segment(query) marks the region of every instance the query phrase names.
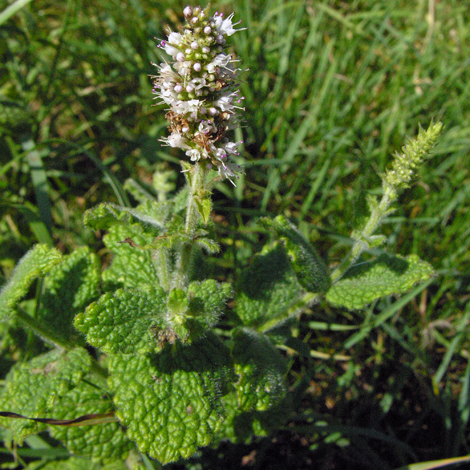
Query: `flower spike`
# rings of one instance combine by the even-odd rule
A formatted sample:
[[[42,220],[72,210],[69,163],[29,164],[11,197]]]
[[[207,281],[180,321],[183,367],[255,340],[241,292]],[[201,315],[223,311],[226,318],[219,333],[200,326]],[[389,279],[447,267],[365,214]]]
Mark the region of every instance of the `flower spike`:
[[[233,13],[224,19],[222,14],[216,13],[211,17],[207,17],[207,10],[200,8],[187,6],[183,11],[187,24],[181,32],[169,32],[167,40],[163,40],[159,45],[173,60],[157,65],[159,72],[155,77],[153,92],[160,102],[170,106],[166,116],[169,122],[170,136],[160,140],[167,145],[184,150],[187,157],[194,162],[206,160],[208,167],[216,169],[222,178],[228,178],[233,184],[233,178],[237,178],[242,169],[231,159],[238,154],[237,149],[242,142],[231,142],[227,135],[228,131],[235,129],[240,121],[239,111],[245,109],[239,105],[244,98],[240,97],[236,82],[240,69],[234,66],[239,61],[226,52],[226,38],[241,30],[233,28],[237,23],[232,23]]]

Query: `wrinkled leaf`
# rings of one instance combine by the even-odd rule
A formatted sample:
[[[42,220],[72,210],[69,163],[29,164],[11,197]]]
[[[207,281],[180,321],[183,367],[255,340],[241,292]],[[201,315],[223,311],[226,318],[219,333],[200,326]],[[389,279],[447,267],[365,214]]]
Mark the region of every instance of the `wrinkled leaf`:
[[[228,439],[235,443],[242,442],[249,444],[253,440],[253,435],[260,436],[267,436],[275,430],[279,428],[280,423],[285,423],[289,417],[293,409],[293,403],[290,395],[288,394],[277,404],[263,411],[252,410],[250,411],[240,411],[238,397],[236,392],[232,392],[222,398],[222,402],[225,408],[227,415],[220,428],[215,439],[219,440]]]
[[[34,358],[29,362],[13,366],[6,378],[6,384],[0,396],[0,410],[13,412],[32,417],[49,418],[55,404],[68,392],[78,385],[89,370],[91,365],[91,358],[85,349],[77,348],[66,353],[55,350]],[[0,418],[0,425],[14,431],[16,440],[20,442],[26,435],[36,433],[46,429],[44,424],[22,419],[12,419]]]
[[[122,289],[103,295],[98,301],[93,303],[82,313],[75,318],[75,325],[78,330],[85,334],[88,342],[92,345],[108,353],[139,354],[154,351],[157,346],[154,334],[155,329],[160,330],[166,326],[165,316],[167,296],[161,287],[142,286],[141,289],[126,290]]]
[[[292,409],[291,397],[287,392],[285,377],[287,370],[286,360],[280,355],[267,336],[246,328],[233,330],[233,338],[232,355],[238,379],[235,384],[235,391],[223,397],[223,402],[227,413],[227,417],[217,435],[218,439],[229,439],[235,442],[248,442],[253,435],[263,436],[268,434],[286,421]]]
[[[53,267],[44,280],[44,292],[42,296],[38,315],[44,324],[57,334],[69,339],[74,334],[73,319],[76,314],[83,311],[87,305],[99,295],[100,269],[100,263],[98,257],[90,252],[89,248],[83,247],[65,257],[63,262]]]
[[[200,282],[194,282],[189,285],[188,290],[190,298],[188,317],[186,320],[187,325],[193,339],[201,335],[216,324],[220,316],[224,312],[225,305],[231,296],[232,292],[230,284],[225,283],[221,284],[211,279]]]
[[[12,314],[15,306],[27,292],[32,283],[36,278],[45,276],[51,268],[62,261],[62,254],[54,248],[50,248],[46,245],[42,244],[34,247],[24,255],[14,270],[10,279],[0,292],[0,318],[5,318]]]
[[[233,341],[232,354],[235,365],[235,371],[239,377],[236,385],[240,409],[245,411],[250,410],[264,411],[278,403],[285,396],[287,389],[285,381],[285,376],[287,372],[287,366],[286,362],[266,336],[249,329],[236,329],[233,333]]]
[[[187,346],[177,342],[173,345],[167,345],[161,353],[144,356],[115,355],[110,360],[110,373],[109,384],[115,394],[114,401],[117,408],[117,416],[127,428],[128,437],[137,443],[139,450],[164,463],[190,457],[199,447],[208,445],[223,420],[223,410],[220,399],[232,377],[231,372],[229,351],[215,336],[209,335],[200,341]]]
[[[328,269],[325,263],[311,244],[306,241],[294,225],[289,222],[285,217],[280,215],[273,219],[263,219],[262,221],[267,227],[275,230],[280,238],[285,242],[286,250],[299,283],[308,292],[317,293],[326,292],[330,285],[330,279]]]
[[[298,282],[296,276],[291,267],[290,263],[283,246],[277,243],[277,245],[265,248],[262,253],[256,256],[250,266],[242,272],[236,291],[236,312],[244,325],[257,329],[263,329],[267,325],[272,327],[280,323],[298,312],[295,307],[302,298],[304,291]]]
[[[144,232],[140,226],[135,225],[133,226],[113,226],[104,238],[104,243],[115,255],[109,268],[103,272],[102,277],[109,289],[120,287],[138,287],[143,284],[147,284],[158,285],[159,282],[157,272],[153,264],[151,250],[146,247],[153,242],[154,237]]]
[[[75,455],[91,458],[95,461],[106,462],[126,457],[129,451],[134,445],[126,436],[123,428],[117,423],[100,424],[73,427],[49,426],[51,436],[63,442],[67,449]],[[102,390],[83,382],[61,398],[59,404],[54,409],[54,417],[58,419],[72,419],[86,414],[105,413],[115,410],[110,397],[105,396]]]
[[[31,463],[25,467],[25,470],[130,470],[123,461],[119,461],[103,465],[98,464],[86,459],[75,457],[64,460],[60,460],[44,463],[44,461],[35,462]]]
[[[377,299],[388,295],[405,293],[413,287],[416,283],[423,282],[430,278],[435,272],[430,264],[421,260],[415,254],[407,257],[395,256],[385,254],[373,261],[361,264],[349,269],[341,279],[331,287],[326,296],[327,300],[333,304],[351,309],[360,309]]]
[[[108,203],[102,203],[86,211],[83,218],[84,224],[96,230],[101,229],[107,229],[116,224],[122,224],[126,226],[136,222],[140,223],[145,227],[154,232],[158,232],[164,228],[163,221],[166,217],[169,209],[167,205],[164,205],[164,209],[155,202],[148,201],[146,205],[140,206],[134,209],[123,207]],[[149,210],[148,205],[151,205],[154,210]]]
[[[212,202],[209,196],[204,196],[206,197],[195,197],[195,199],[194,200],[198,211],[202,218],[204,225],[207,225],[210,219],[210,217],[212,206]]]

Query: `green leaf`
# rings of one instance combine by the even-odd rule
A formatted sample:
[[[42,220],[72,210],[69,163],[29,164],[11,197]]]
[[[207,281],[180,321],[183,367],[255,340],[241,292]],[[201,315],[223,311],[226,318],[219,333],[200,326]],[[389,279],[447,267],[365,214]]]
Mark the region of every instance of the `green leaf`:
[[[202,238],[197,238],[195,241],[196,244],[202,248],[206,250],[207,253],[211,254],[215,254],[219,252],[220,251],[220,247],[218,243],[211,239],[204,237]]]
[[[0,14],[0,25],[1,25],[7,21],[10,17],[16,14],[21,9],[26,7],[26,5],[32,0],[24,0],[26,1],[19,2],[17,1],[12,3],[7,6],[9,7],[2,7],[4,8]],[[22,119],[21,118],[21,115],[17,115],[14,117],[18,120]],[[4,114],[4,109],[2,109],[2,114]],[[3,97],[2,101],[5,99]]]
[[[43,461],[35,462],[31,463],[25,467],[25,470],[129,470],[125,463],[121,461],[114,462],[106,465],[101,465],[82,458],[73,457],[65,460],[58,460],[46,463]]]
[[[293,410],[292,397],[288,394],[277,404],[264,411],[240,411],[238,397],[236,393],[231,393],[221,398],[227,413],[227,416],[217,434],[215,440],[219,440],[228,439],[236,443],[241,442],[248,443],[252,442],[253,436],[267,436],[275,430],[288,419]]]
[[[133,356],[117,355],[110,358],[110,373],[109,384],[115,394],[114,399],[118,417],[127,430],[128,437],[136,442],[140,451],[147,454],[165,464],[183,458],[189,458],[199,447],[208,445],[223,420],[223,412],[220,399],[232,377],[229,350],[213,335],[209,335],[202,340],[186,346],[178,342],[173,345],[167,345],[161,353],[144,356]]]
[[[174,214],[175,203],[172,201],[157,201],[147,200],[136,207],[137,214],[135,218],[140,221],[141,225],[146,229],[151,228],[152,233],[155,228],[163,228],[166,223]],[[150,219],[150,222],[146,221]]]
[[[106,246],[115,253],[110,267],[103,272],[102,277],[106,284],[106,288],[111,289],[119,287],[138,287],[143,284],[159,285],[157,273],[152,261],[152,250],[145,248],[154,241],[154,237],[144,232],[140,226],[136,225],[130,226],[113,226],[103,240]]]
[[[301,286],[308,292],[316,293],[321,292],[326,292],[330,285],[330,279],[328,269],[325,263],[313,246],[306,241],[294,225],[289,222],[284,216],[280,215],[273,219],[262,219],[262,223],[268,227],[274,229],[280,238],[285,242],[286,250],[291,262],[294,271]]]
[[[44,324],[58,334],[69,340],[76,332],[73,326],[73,319],[75,315],[83,311],[88,304],[99,296],[100,268],[99,258],[86,247],[82,247],[66,257],[62,263],[53,267],[44,279],[44,289],[38,314]]]
[[[235,365],[235,372],[240,376],[236,386],[240,410],[244,411],[253,410],[264,411],[278,403],[285,395],[287,390],[285,380],[285,376],[287,372],[287,366],[286,362],[266,336],[252,330],[239,328],[233,331],[233,341],[232,354]]]
[[[189,187],[186,185],[171,199],[174,204],[173,214],[178,214],[186,210],[188,202]]]
[[[210,219],[211,210],[212,208],[212,202],[210,196],[196,196],[194,199],[197,209],[202,218],[204,225],[207,225]]]
[[[185,230],[185,223],[183,218],[178,215],[174,215],[168,223],[164,234],[156,239],[152,244],[152,248],[157,249],[165,248],[170,249],[183,243],[191,242],[192,238]],[[205,235],[208,232],[204,232]]]
[[[189,305],[189,299],[186,292],[182,289],[177,288],[172,290],[171,290],[168,296],[168,314],[171,320],[174,333],[185,342],[188,338],[189,332],[185,324],[185,320]]]
[[[342,278],[330,288],[326,296],[327,300],[333,304],[351,309],[360,309],[377,299],[388,295],[405,293],[417,283],[425,281],[435,274],[434,270],[430,264],[421,260],[415,254],[407,257],[395,256],[385,254],[373,261],[360,264],[348,270]]]
[[[3,287],[0,293],[0,318],[8,317],[12,313],[15,306],[27,293],[29,288],[35,279],[39,277],[44,277],[51,268],[62,261],[62,254],[57,250],[46,245],[40,244],[28,251],[19,262],[7,284]]]
[[[132,178],[127,178],[122,188],[126,191],[136,200],[140,203],[144,203],[148,201],[156,201],[157,199],[154,193],[150,187],[146,183],[142,182],[138,182]]]
[[[108,203],[102,203],[95,207],[86,211],[83,218],[85,225],[97,230],[109,228],[117,223],[127,225],[137,222],[141,223],[150,230],[159,232],[164,228],[162,219],[166,219],[167,211],[163,211],[164,213],[162,218],[161,209],[156,202],[147,201],[147,204],[134,209],[123,207]],[[149,204],[155,209],[154,214],[148,206]],[[168,208],[167,203],[164,208]]]
[[[226,303],[231,296],[232,292],[231,285],[227,283],[219,283],[212,279],[209,279],[202,282],[193,282],[189,285],[188,290],[190,297],[190,312],[194,315],[202,315],[212,318],[211,322],[216,321],[223,311]]]
[[[176,288],[171,290],[168,296],[168,308],[169,312],[173,315],[182,315],[186,313],[188,309],[189,305],[189,299],[185,291],[178,288]]]
[[[52,437],[63,442],[67,449],[76,456],[91,457],[94,461],[107,462],[119,459],[125,459],[128,453],[134,444],[126,438],[124,429],[117,423],[108,423],[93,425],[68,427],[64,426],[50,426],[49,431]],[[102,393],[103,391],[85,382],[81,383],[61,398],[59,404],[54,409],[54,419],[73,419],[87,414],[98,413],[105,413],[115,410],[111,399]]]
[[[255,257],[249,268],[244,270],[241,274],[236,293],[236,312],[244,325],[260,330],[277,325],[291,316],[298,313],[294,306],[302,299],[304,291],[298,282],[296,276],[291,267],[290,263],[283,246],[278,243],[273,246],[265,247],[264,251]]]
[[[97,301],[88,306],[85,312],[79,314],[75,319],[75,325],[77,329],[85,334],[90,344],[108,353],[141,354],[158,349],[155,337],[156,332],[164,329],[167,325],[165,317],[166,311],[166,294],[162,288],[143,285],[140,289],[128,290],[120,289],[112,293],[105,294]]]
[[[212,327],[217,323],[220,316],[224,311],[226,303],[232,295],[231,285],[227,283],[220,284],[214,280],[210,279],[202,282],[194,282],[189,285],[188,292],[190,301],[187,315],[185,318],[185,325],[189,332],[189,340],[193,340],[203,335]]]
[[[6,384],[0,396],[0,410],[18,413],[25,416],[45,418],[50,417],[56,402],[68,392],[79,384],[82,379],[89,371],[91,364],[91,358],[85,349],[77,348],[66,353],[55,350],[34,358],[29,362],[13,366],[6,378]],[[15,439],[21,443],[23,438],[27,435],[39,432],[45,429],[44,424],[22,419],[10,420],[6,418],[0,418],[0,425],[11,429],[15,434]]]
[[[253,434],[261,436],[266,435],[283,424],[288,417],[292,409],[291,399],[287,392],[287,385],[285,379],[287,371],[287,363],[266,336],[249,329],[236,328],[233,332],[233,338],[232,355],[235,366],[235,371],[239,378],[235,384],[236,392],[229,394],[222,399],[227,412],[227,417],[217,435],[218,439],[229,439],[235,442],[245,442],[251,439]]]
[[[180,163],[183,169],[182,172],[183,173],[185,177],[187,182],[187,185],[190,189],[192,186],[192,172],[194,165],[182,160],[181,159]]]

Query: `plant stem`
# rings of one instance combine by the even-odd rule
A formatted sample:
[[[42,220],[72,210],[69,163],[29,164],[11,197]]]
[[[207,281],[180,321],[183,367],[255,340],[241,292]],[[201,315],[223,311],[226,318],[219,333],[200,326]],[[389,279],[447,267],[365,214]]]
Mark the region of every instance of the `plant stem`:
[[[196,200],[204,197],[205,190],[206,164],[203,160],[195,163],[191,170],[188,182],[190,186],[189,191],[185,225],[185,231],[187,235],[191,236],[194,232],[201,216],[199,212]],[[191,239],[190,241],[183,243],[180,249],[173,285],[177,288],[182,288],[186,287],[188,283],[191,260],[194,243]]]
[[[21,310],[17,308],[16,313],[16,317],[24,324],[32,330],[35,334],[41,338],[46,342],[56,347],[66,350],[70,350],[74,349],[75,345],[71,343],[47,329],[39,322],[37,320]]]
[[[397,197],[397,193],[396,188],[384,182],[383,186],[384,192],[381,200],[376,206],[372,208],[370,217],[363,229],[356,237],[350,253],[343,262],[331,275],[332,282],[338,280],[357,260],[364,251],[370,248],[370,239],[380,224],[383,218],[390,214],[389,207]]]
[[[66,351],[70,351],[77,347],[77,345],[70,342],[47,329],[42,324],[22,310],[16,308],[15,314],[15,318],[19,319],[23,324],[32,330],[34,334],[53,346]],[[108,376],[107,370],[97,363],[93,358],[90,370],[106,379]]]
[[[206,163],[200,161],[195,163],[192,169],[192,174],[190,180],[191,185],[188,200],[188,204],[186,218],[185,230],[187,234],[191,234],[196,229],[200,216],[196,203],[196,198],[200,198],[205,189]]]
[[[169,267],[170,263],[168,250],[164,249],[155,251],[152,258],[152,262],[157,273],[159,284],[165,291],[169,291],[171,278],[170,277]]]

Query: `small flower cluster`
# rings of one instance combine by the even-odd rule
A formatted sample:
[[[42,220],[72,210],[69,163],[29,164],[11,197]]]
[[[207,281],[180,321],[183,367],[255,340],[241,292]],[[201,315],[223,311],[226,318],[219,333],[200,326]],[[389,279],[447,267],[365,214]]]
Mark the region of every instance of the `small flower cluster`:
[[[402,148],[402,153],[396,153],[390,169],[388,169],[383,177],[384,183],[395,188],[401,187],[406,188],[412,180],[414,176],[415,169],[421,165],[427,155],[435,145],[443,127],[442,123],[431,123],[430,127],[426,130],[420,128],[418,135],[415,139],[409,140],[406,145]]]
[[[158,65],[159,73],[155,78],[153,93],[170,107],[166,117],[170,123],[171,136],[160,140],[170,146],[183,149],[191,161],[208,160],[208,167],[215,166],[222,177],[232,180],[241,171],[240,167],[231,160],[231,156],[238,155],[237,148],[243,142],[232,142],[226,137],[227,131],[234,129],[239,121],[238,110],[243,109],[240,104],[243,99],[235,89],[237,75],[240,69],[235,68],[236,59],[225,53],[226,36],[230,36],[237,31],[232,23],[233,14],[224,19],[222,14],[217,13],[212,17],[207,18],[206,11],[199,7],[192,8],[188,6],[183,10],[187,23],[182,33],[170,32],[166,41],[162,41],[159,46],[172,57],[173,62]]]

